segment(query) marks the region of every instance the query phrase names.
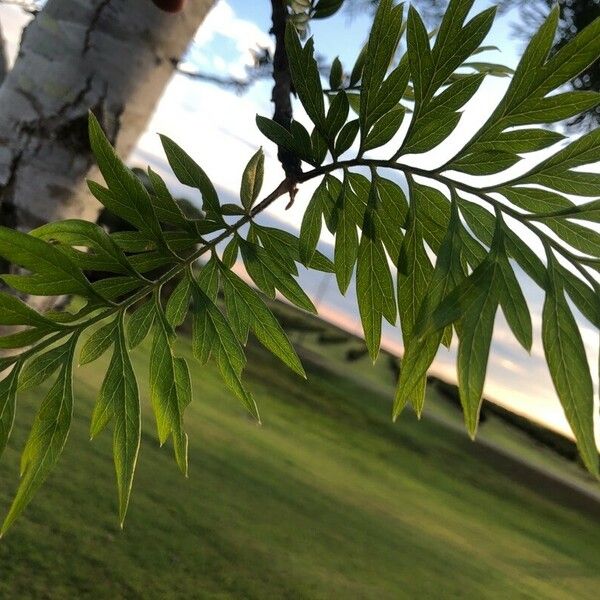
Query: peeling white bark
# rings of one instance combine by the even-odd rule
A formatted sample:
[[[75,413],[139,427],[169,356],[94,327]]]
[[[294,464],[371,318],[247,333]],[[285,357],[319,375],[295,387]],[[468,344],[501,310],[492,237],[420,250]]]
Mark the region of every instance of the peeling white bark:
[[[96,219],[99,206],[86,192],[85,182],[93,163],[87,139],[87,113],[90,108],[97,114],[122,156],[127,155],[142,132],[174,69],[173,60],[178,60],[216,0],[195,0],[189,3],[185,11],[175,16],[161,12],[148,0],[49,0],[43,10],[26,29],[18,58],[0,89],[0,223],[26,231],[48,221],[67,218]]]

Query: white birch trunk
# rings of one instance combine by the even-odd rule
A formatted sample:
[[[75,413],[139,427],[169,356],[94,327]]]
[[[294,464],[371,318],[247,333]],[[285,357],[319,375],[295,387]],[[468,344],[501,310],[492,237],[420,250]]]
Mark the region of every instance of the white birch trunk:
[[[6,53],[5,42],[2,33],[2,28],[0,23],[0,84],[2,83],[6,75],[8,68],[7,58]]]
[[[193,0],[182,13],[175,16],[160,11],[148,0],[49,0],[42,11],[26,29],[18,58],[0,89],[0,223],[26,231],[48,221],[67,218],[96,219],[100,207],[86,192],[85,182],[93,163],[87,139],[87,115],[89,108],[95,112],[122,156],[127,156],[144,128],[174,69],[175,65],[216,0]]]

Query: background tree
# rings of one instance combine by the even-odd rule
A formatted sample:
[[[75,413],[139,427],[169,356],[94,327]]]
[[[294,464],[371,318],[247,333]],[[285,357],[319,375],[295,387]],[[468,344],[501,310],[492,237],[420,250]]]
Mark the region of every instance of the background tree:
[[[213,4],[213,0],[196,0],[176,16],[165,13],[146,0],[91,0],[83,3],[70,0],[49,0],[27,28],[16,63],[0,89],[0,138],[4,141],[0,153],[0,223],[24,230],[61,218],[79,217],[95,221],[100,205],[90,200],[85,185],[93,160],[87,137],[87,112],[91,109],[97,114],[104,127],[123,155],[127,155],[139,137],[174,71],[173,60],[182,54]]]
[[[7,56],[6,55],[4,38],[3,38],[1,26],[0,27],[0,86],[3,81],[6,75],[8,68]]]

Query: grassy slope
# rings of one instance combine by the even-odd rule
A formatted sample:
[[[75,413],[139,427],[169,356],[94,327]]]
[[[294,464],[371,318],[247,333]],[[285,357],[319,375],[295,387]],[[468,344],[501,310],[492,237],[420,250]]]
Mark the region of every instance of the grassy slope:
[[[395,426],[389,422],[389,399],[316,366],[309,370],[310,383],[300,381],[260,351],[252,349],[248,377],[261,408],[265,425],[258,429],[224,391],[213,367],[193,369],[195,400],[188,413],[187,426],[191,441],[191,479],[182,480],[172,460],[170,448],[158,449],[147,405],[141,459],[125,533],[116,528],[116,498],[108,432],[92,444],[87,441],[88,419],[102,372],[98,365],[82,369],[77,376],[78,401],[72,434],[59,468],[6,539],[0,541],[0,598],[202,598],[206,597],[267,598],[595,598],[599,585],[600,523],[543,498],[495,470],[493,464],[481,460],[466,437],[428,420],[418,424],[408,414]],[[0,506],[5,509],[16,485],[18,452],[40,396],[33,392],[22,399],[15,435],[0,465]],[[144,397],[148,354],[135,352]]]

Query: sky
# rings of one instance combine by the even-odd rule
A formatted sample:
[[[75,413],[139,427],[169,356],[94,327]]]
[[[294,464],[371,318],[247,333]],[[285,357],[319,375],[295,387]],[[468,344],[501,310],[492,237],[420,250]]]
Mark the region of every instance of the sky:
[[[187,150],[212,178],[224,202],[237,202],[241,173],[248,160],[261,145],[266,153],[264,193],[273,190],[283,177],[274,146],[260,134],[255,124],[255,114],[271,116],[270,81],[259,82],[243,95],[177,74],[168,86],[143,136],[129,160],[135,166],[151,165],[164,175],[174,191],[194,199],[194,191],[181,187],[170,174],[159,143],[157,132],[166,134]],[[497,315],[485,389],[485,396],[517,412],[533,418],[568,435],[569,428],[555,393],[546,367],[540,339],[542,292],[522,273],[520,279],[531,309],[535,340],[530,356],[516,343],[500,311]],[[196,35],[193,47],[186,57],[184,68],[240,78],[245,77],[245,67],[252,64],[251,48],[274,46],[268,32],[270,25],[270,3],[265,0],[219,0]],[[351,15],[343,11],[327,21],[314,21],[311,27],[317,51],[327,62],[338,56],[349,71],[368,33],[371,16],[365,10]],[[485,120],[506,89],[507,79],[488,78],[467,106],[457,129],[437,150],[413,158],[412,164],[430,166],[439,162]],[[323,317],[359,335],[360,326],[353,286],[342,298],[333,278],[303,270],[299,280],[311,297],[318,295],[318,309]],[[498,46],[502,52],[487,53],[480,57],[515,67],[524,43],[511,37],[511,23],[517,16],[511,12],[497,20],[486,43]],[[302,186],[293,207],[286,212],[284,199],[270,207],[262,219],[294,232],[298,232],[304,208],[315,187],[309,183]],[[11,6],[0,7],[0,19],[10,54],[14,57],[24,16]],[[579,321],[594,377],[598,374],[598,332],[579,315]],[[450,381],[456,381],[454,347],[448,351],[442,348],[430,372]],[[402,349],[399,328],[384,325],[383,347],[400,355]],[[331,256],[331,237],[326,231],[321,240],[322,250]],[[295,117],[305,123],[309,122],[300,106],[295,105]],[[491,3],[481,0],[474,6],[477,13]]]

